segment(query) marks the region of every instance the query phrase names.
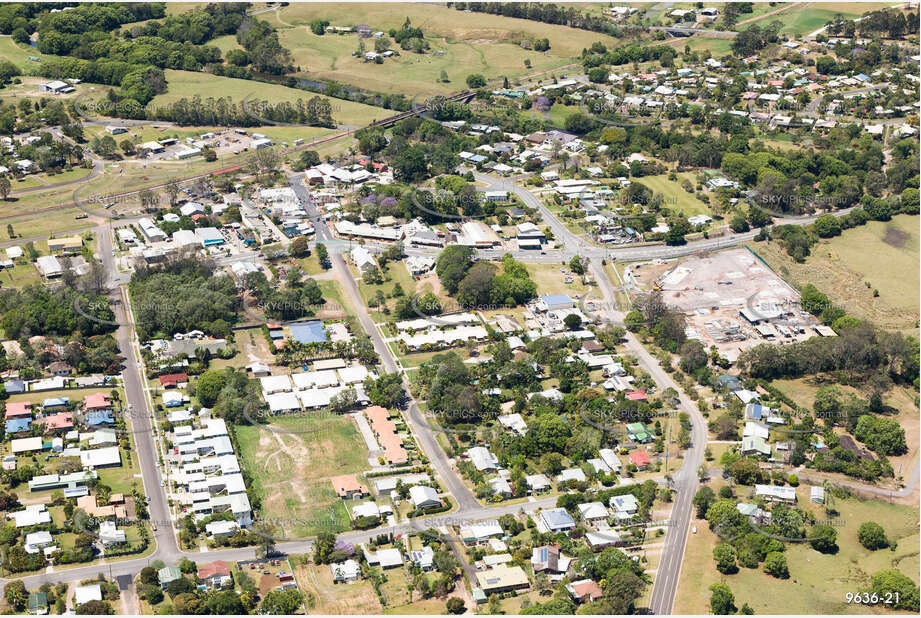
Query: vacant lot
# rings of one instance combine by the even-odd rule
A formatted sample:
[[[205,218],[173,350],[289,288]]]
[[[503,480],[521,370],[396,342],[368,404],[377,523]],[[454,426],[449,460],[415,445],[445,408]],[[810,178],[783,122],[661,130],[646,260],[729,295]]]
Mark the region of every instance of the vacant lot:
[[[549,55],[528,50],[509,42],[492,42],[488,45],[478,45],[476,41],[457,41],[442,37],[426,37],[431,48],[424,54],[401,50],[392,42],[393,49],[401,55],[385,58],[381,65],[355,56],[359,40],[356,34],[336,34],[314,35],[306,26],[280,30],[281,43],[292,51],[295,65],[301,68],[301,76],[340,80],[372,91],[401,93],[411,96],[453,92],[466,88],[465,78],[472,73],[480,73],[489,78],[518,75],[552,69],[571,62],[571,58]],[[373,50],[373,39],[365,39],[366,49]],[[440,81],[442,70],[448,75],[448,82]],[[525,64],[526,59],[532,63],[529,70]]]
[[[663,207],[679,211],[682,215],[691,216],[698,214],[712,214],[708,205],[695,197],[693,193],[688,192],[680,186],[683,180],[687,180],[696,188],[696,175],[692,173],[677,173],[677,180],[670,180],[666,174],[642,177],[636,181],[648,187],[655,193],[661,194],[664,199]]]
[[[334,584],[329,565],[319,565],[307,564],[295,567],[294,572],[299,588],[304,594],[309,614],[381,614],[382,607],[370,581],[360,581],[349,584]]]
[[[604,35],[579,31],[567,27],[479,13],[469,13],[435,5],[378,3],[342,5],[324,3],[292,4],[276,11],[261,15],[279,29],[281,42],[292,51],[295,62],[307,76],[329,77],[354,85],[378,91],[403,93],[410,95],[448,92],[464,89],[467,75],[479,72],[488,78],[515,77],[554,69],[572,63],[589,41],[600,40],[610,47],[617,45],[616,40]],[[392,28],[400,29],[408,15],[414,26],[422,28],[430,48],[424,55],[401,50],[401,57],[385,59],[383,64],[377,65],[352,56],[359,44],[355,33],[314,35],[307,26],[312,19],[326,19],[333,26],[352,26],[365,22],[374,30],[387,32]],[[538,52],[524,48],[535,38],[547,38],[550,42],[550,51]],[[448,74],[449,83],[438,82],[442,70]],[[373,49],[373,38],[365,41],[367,50]]]
[[[921,284],[919,280],[918,263],[921,258],[917,216],[900,215],[887,222],[874,221],[859,227],[844,231],[841,236],[828,240],[822,240],[812,248],[811,254],[803,264],[798,264],[775,243],[759,243],[751,245],[771,266],[797,287],[811,282],[850,314],[869,320],[887,329],[917,332]],[[879,290],[879,297],[873,297],[873,289]]]
[[[894,5],[895,3],[808,3],[810,7],[799,10],[788,10],[767,18],[759,23],[760,27],[766,25],[775,19],[783,23],[782,34],[797,35],[806,35],[820,28],[839,15],[847,19],[853,19],[864,13]]]
[[[867,586],[873,573],[885,569],[898,569],[917,583],[919,576],[917,519],[919,509],[871,501],[852,499],[833,501],[839,515],[829,517],[823,508],[808,502],[808,487],[802,486],[798,491],[800,508],[813,511],[818,520],[834,520],[839,550],[837,554],[821,554],[806,544],[787,543],[786,554],[791,577],[786,580],[773,578],[759,569],[742,569],[736,574],[725,576],[716,571],[712,551],[718,541],[704,520],[694,520],[699,533],[690,535],[676,599],[675,614],[709,613],[709,585],[719,581],[728,584],[735,596],[735,604],[739,607],[746,602],[759,614],[778,614],[793,611],[805,614],[831,614],[888,613],[884,608],[846,604],[844,595],[848,592],[855,592]],[[883,526],[888,537],[899,542],[896,551],[886,549],[872,552],[863,548],[857,541],[857,528],[865,521],[874,521]],[[739,487],[737,491],[748,492],[747,488]]]
[[[350,417],[324,415],[303,415],[277,418],[268,426],[238,426],[236,430],[245,466],[254,479],[252,485],[262,498],[261,518],[276,526],[276,535],[289,538],[302,538],[323,531],[339,532],[350,528],[349,518],[342,502],[335,494],[328,479],[335,475],[359,473],[368,468],[366,446]]]

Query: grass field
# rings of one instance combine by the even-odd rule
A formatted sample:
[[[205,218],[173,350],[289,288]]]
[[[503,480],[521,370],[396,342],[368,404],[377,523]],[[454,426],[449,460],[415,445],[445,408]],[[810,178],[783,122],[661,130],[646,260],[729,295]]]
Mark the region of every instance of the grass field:
[[[506,76],[510,79],[527,74],[554,69],[573,62],[580,54],[587,36],[613,47],[617,40],[605,35],[581,32],[567,27],[479,13],[468,13],[435,5],[384,3],[339,4],[319,3],[301,4],[294,3],[277,11],[265,13],[261,16],[279,29],[281,42],[292,51],[295,62],[306,74],[317,77],[330,77],[372,90],[402,92],[411,95],[454,91],[465,88],[466,75],[479,72],[488,78]],[[356,34],[314,36],[307,26],[313,18],[327,19],[333,27],[368,23],[372,29],[386,32],[391,28],[400,28],[407,16],[423,30],[431,49],[422,56],[410,51],[397,58],[387,58],[381,66],[351,56],[359,44]],[[551,46],[548,52],[536,52],[523,48],[520,43],[536,38],[548,38]],[[436,82],[442,70],[446,71],[450,81],[445,84]],[[373,39],[365,42],[369,50],[373,48]],[[525,66],[525,59],[530,60],[531,68]]]
[[[817,243],[804,264],[798,264],[775,243],[757,243],[751,247],[795,286],[811,282],[850,314],[869,320],[885,328],[917,333],[921,284],[919,280],[918,263],[921,258],[918,217],[909,215],[899,215],[888,222],[872,221],[863,226],[844,231],[840,236]],[[873,289],[879,290],[879,297],[873,298]]]
[[[476,41],[458,41],[440,37],[429,37],[430,50],[423,54],[395,49],[401,55],[385,58],[381,65],[353,55],[359,43],[355,34],[335,35],[315,35],[305,27],[282,29],[280,38],[283,45],[292,51],[295,65],[300,67],[302,76],[339,80],[378,92],[399,92],[411,96],[453,92],[466,88],[465,79],[470,73],[480,73],[489,78],[516,75],[553,69],[570,62],[569,58],[549,55],[527,50],[513,43],[491,42],[488,46],[478,45]],[[449,82],[439,81],[443,70],[448,76]],[[365,41],[366,49],[373,50],[373,43]],[[524,64],[527,58],[533,67],[529,70]]]
[[[692,216],[698,214],[712,214],[709,207],[681,187],[682,180],[687,179],[696,187],[696,174],[686,172],[677,174],[678,181],[670,181],[667,174],[652,176],[645,176],[636,181],[651,189],[654,193],[658,193],[664,196],[664,207],[673,210],[678,209],[684,216]]]
[[[858,17],[864,13],[895,5],[896,3],[877,2],[873,3],[808,3],[812,5],[807,8],[789,10],[768,17],[758,25],[764,25],[776,19],[784,24],[780,34],[799,35],[806,35],[820,28],[839,15],[847,19],[852,19]]]
[[[266,100],[275,103],[284,101],[293,102],[299,99],[310,100],[314,93],[278,85],[188,71],[168,70],[164,71],[168,84],[168,91],[155,97],[151,103],[156,107],[183,98],[198,96],[202,99],[228,97],[235,101],[242,101],[251,95],[253,99]],[[331,100],[333,118],[338,124],[361,125],[392,115],[393,111],[339,99]]]
[[[236,430],[244,465],[255,480],[251,485],[262,498],[261,518],[275,525],[277,535],[289,538],[301,538],[325,531],[340,532],[350,528],[349,518],[344,505],[338,498],[328,480],[331,476],[362,472],[368,468],[366,445],[350,417],[300,415],[289,417],[277,417],[269,426],[238,426]]]
[[[581,277],[575,275],[573,283],[565,284],[565,276],[560,269],[565,267],[568,271],[568,266],[564,266],[560,263],[524,263],[531,278],[536,282],[538,294],[566,293],[571,296],[584,294],[589,288],[582,283]]]
[[[837,554],[820,554],[807,544],[787,543],[786,555],[791,577],[786,580],[773,578],[759,569],[742,569],[736,574],[725,576],[716,571],[712,551],[718,541],[704,520],[694,520],[698,533],[690,534],[674,609],[677,614],[709,613],[709,585],[719,581],[728,584],[735,596],[735,604],[739,607],[746,602],[759,614],[782,614],[786,613],[823,614],[890,613],[881,607],[847,604],[844,595],[866,587],[873,573],[885,569],[896,568],[917,583],[919,579],[917,508],[854,499],[834,500],[834,506],[840,515],[829,517],[823,508],[809,502],[807,486],[798,488],[799,507],[813,512],[818,520],[834,520],[839,550]],[[857,528],[865,521],[875,521],[885,528],[887,536],[899,543],[895,552],[885,549],[872,552],[863,548],[857,541]]]

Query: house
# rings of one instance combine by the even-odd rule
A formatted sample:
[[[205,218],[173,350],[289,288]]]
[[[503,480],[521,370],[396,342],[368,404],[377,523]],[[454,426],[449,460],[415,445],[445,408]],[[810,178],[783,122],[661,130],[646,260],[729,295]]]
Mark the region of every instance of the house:
[[[527,575],[521,567],[500,565],[484,571],[476,572],[477,587],[483,591],[487,596],[491,594],[497,594],[522,589],[528,588],[530,585]]]
[[[599,450],[599,457],[608,467],[611,471],[617,473],[622,469],[622,463],[612,449],[606,448]]]
[[[221,588],[231,583],[232,581],[230,565],[222,560],[200,565],[198,569],[198,577],[203,583],[211,588]]]
[[[236,521],[213,521],[206,524],[206,534],[210,537],[230,537],[235,535],[239,531],[240,527]]]
[[[743,438],[741,451],[743,455],[761,455],[769,458],[771,454],[771,448],[765,439],[759,436],[749,436]]]
[[[582,482],[586,481],[587,479],[584,472],[579,468],[563,469],[560,474],[556,478],[557,483],[563,483],[571,481]]]
[[[634,494],[626,494],[624,495],[611,497],[609,501],[610,506],[614,509],[615,515],[618,519],[629,519],[636,516],[638,512],[638,504]]]
[[[409,489],[410,499],[416,509],[422,509],[433,508],[441,506],[442,502],[438,496],[437,491],[431,487],[423,485],[415,485]]]
[[[825,500],[825,491],[823,487],[819,486],[812,486],[810,489],[810,501],[817,504],[824,504]]]
[[[566,531],[574,529],[576,525],[574,520],[570,514],[563,508],[553,508],[539,511],[538,524],[545,532],[557,532]]]
[[[58,80],[41,83],[38,87],[40,92],[46,92],[58,94],[73,92],[75,89],[66,82]]]
[[[498,466],[497,458],[487,448],[478,446],[470,449],[466,453],[468,457],[478,471],[496,470]]]
[[[755,487],[755,496],[764,498],[768,502],[782,502],[792,504],[796,503],[796,492],[794,487],[767,485],[757,484]]]
[[[364,497],[370,494],[368,489],[364,484],[360,483],[355,475],[341,475],[330,478],[337,495],[337,496],[343,499],[351,499]]]
[[[29,614],[36,615],[48,615],[48,605],[46,592],[36,592],[34,593],[30,593],[27,602],[27,606]]]
[[[334,583],[351,583],[359,580],[361,570],[359,563],[354,560],[350,559],[340,563],[335,563],[330,565]]]
[[[116,544],[125,543],[127,539],[125,531],[117,528],[115,521],[102,521],[99,525],[99,538],[103,545],[105,547]]]
[[[41,256],[36,259],[35,263],[38,270],[45,279],[50,279],[60,277],[63,273],[63,268],[57,258],[54,256],[48,255],[50,256]]]
[[[591,531],[586,533],[585,538],[590,548],[594,551],[598,551],[606,547],[613,546],[618,546],[623,544],[623,540],[619,533],[613,530],[605,530],[601,531]]]
[[[362,273],[370,272],[378,268],[377,262],[369,251],[364,247],[359,245],[353,248],[350,254],[353,263],[358,270]]]
[[[61,253],[65,255],[73,255],[78,253],[82,250],[83,244],[82,238],[78,236],[72,236],[70,237],[64,237],[48,240],[48,245],[50,253]]]
[[[543,474],[536,474],[532,475],[528,475],[525,480],[530,492],[535,493],[549,490],[551,487],[551,483],[548,477]]]
[[[538,308],[544,311],[556,311],[564,309],[570,309],[575,306],[574,301],[566,294],[549,294],[540,297],[538,305]]]
[[[401,551],[396,548],[379,549],[376,553],[372,553],[363,548],[365,556],[369,564],[378,565],[383,569],[395,568],[403,565],[403,559]]]
[[[460,537],[465,544],[473,544],[483,542],[494,537],[502,537],[505,533],[503,529],[497,520],[487,520],[474,523],[460,528]]]
[[[434,558],[434,550],[429,546],[425,546],[419,550],[411,550],[409,556],[411,561],[424,571],[430,571],[434,566],[433,562]]]
[[[171,388],[175,388],[188,383],[189,379],[187,373],[177,373],[173,374],[162,375],[158,377],[162,387],[166,389]]]
[[[645,451],[635,451],[630,453],[630,460],[632,464],[636,466],[640,470],[645,470],[648,466],[650,462],[650,459],[648,455]]]
[[[52,545],[54,542],[50,532],[42,530],[26,534],[24,548],[27,553],[33,554],[37,553],[43,549]]]
[[[6,407],[5,416],[6,420],[20,418],[31,418],[32,413],[31,410],[31,402],[7,402]]]
[[[757,437],[767,441],[769,435],[769,427],[762,423],[755,421],[746,421],[743,433],[743,437]]]
[[[83,407],[84,411],[110,410],[112,406],[108,396],[104,393],[100,392],[89,395],[84,398]]]
[[[763,406],[759,403],[750,403],[746,405],[744,417],[746,421],[759,421],[766,420],[769,416],[773,415],[774,411],[766,406]]]
[[[174,566],[166,566],[158,570],[158,578],[162,589],[167,589],[166,588],[170,582],[175,581],[183,577],[180,569]]]
[[[534,573],[548,571],[553,574],[563,574],[568,572],[573,559],[563,555],[558,545],[546,545],[532,548],[531,564]]]
[[[652,441],[652,437],[643,423],[637,423],[631,423],[626,425],[626,429],[628,437],[631,441],[638,443],[646,443]]]
[[[608,511],[602,503],[597,501],[588,503],[580,504],[577,506],[582,520],[587,522],[596,523],[606,521],[608,516]]]
[[[567,590],[574,601],[581,603],[593,602],[601,598],[603,595],[601,588],[596,582],[590,579],[583,579],[571,583],[566,586]]]
[[[80,586],[75,588],[73,604],[74,608],[76,608],[91,601],[103,601],[101,587],[98,583],[94,585]]]

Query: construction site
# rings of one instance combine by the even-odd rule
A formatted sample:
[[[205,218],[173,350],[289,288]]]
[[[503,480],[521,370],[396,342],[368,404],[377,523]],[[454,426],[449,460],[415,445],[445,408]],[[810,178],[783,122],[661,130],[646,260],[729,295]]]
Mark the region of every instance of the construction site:
[[[747,248],[734,248],[720,251],[696,254],[674,260],[632,264],[625,271],[625,277],[639,292],[660,290],[666,304],[682,311],[686,317],[688,338],[698,339],[708,348],[715,346],[723,357],[734,363],[741,351],[763,342],[790,343],[807,339],[813,336],[833,336],[834,332],[800,307],[800,293],[768,267],[760,258]]]

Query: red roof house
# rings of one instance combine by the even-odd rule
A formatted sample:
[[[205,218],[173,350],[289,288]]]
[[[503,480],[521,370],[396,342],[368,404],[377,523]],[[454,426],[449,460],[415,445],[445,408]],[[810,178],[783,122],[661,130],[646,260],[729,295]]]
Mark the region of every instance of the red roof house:
[[[104,410],[109,410],[112,406],[110,401],[107,395],[103,393],[95,393],[85,397],[83,407],[85,411]]]
[[[650,461],[648,454],[644,451],[635,451],[630,454],[630,461],[640,469],[645,469],[649,465]]]
[[[60,430],[67,430],[72,429],[74,425],[72,413],[63,412],[44,417],[40,421],[45,426],[45,432]]]
[[[639,391],[634,391],[626,393],[626,398],[630,400],[639,401],[645,401],[647,398],[646,392],[641,390],[637,390]]]
[[[174,374],[161,375],[158,379],[164,388],[176,388],[179,384],[188,383],[189,379],[187,373],[178,373]]]
[[[31,417],[31,402],[6,402],[5,418],[7,419],[23,417]]]

